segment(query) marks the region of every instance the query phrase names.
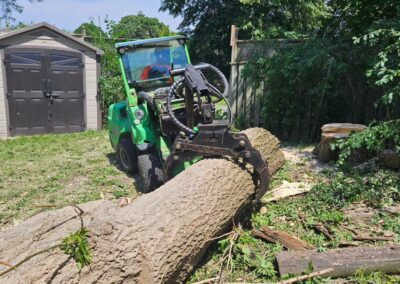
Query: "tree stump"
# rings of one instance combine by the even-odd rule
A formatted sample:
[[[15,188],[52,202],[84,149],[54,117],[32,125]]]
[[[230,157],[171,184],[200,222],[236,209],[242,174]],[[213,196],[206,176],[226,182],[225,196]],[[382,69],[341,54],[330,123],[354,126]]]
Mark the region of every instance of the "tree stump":
[[[353,132],[359,132],[364,131],[367,127],[364,125],[359,124],[341,123],[334,123],[330,124],[326,124],[321,127],[322,132],[320,145],[319,143],[317,154],[319,161],[326,163],[330,161],[338,160],[338,151],[334,151],[330,149],[330,144],[336,140],[346,138]]]
[[[395,152],[395,151],[388,149],[381,151],[378,156],[379,156],[379,160],[386,166],[393,169],[400,169],[400,155]]]
[[[254,193],[254,186],[252,178],[248,171],[226,159],[205,159],[195,164],[155,191],[140,197],[127,206],[121,208],[117,206],[117,202],[107,201],[95,201],[78,206],[85,212],[82,216],[84,225],[90,232],[89,243],[94,257],[90,268],[85,266],[79,274],[76,264],[58,249],[35,257],[0,279],[0,283],[177,283],[184,282],[199,261],[214,238],[224,233],[231,225],[233,219],[250,203]],[[39,214],[4,232],[0,232],[0,259],[13,265],[31,254],[59,243],[61,239],[80,229],[80,220],[71,206],[63,209]],[[279,141],[264,129],[251,129],[245,132],[252,143],[269,162],[271,173],[275,173],[284,162],[283,155],[279,149]],[[0,265],[0,272],[6,268]]]

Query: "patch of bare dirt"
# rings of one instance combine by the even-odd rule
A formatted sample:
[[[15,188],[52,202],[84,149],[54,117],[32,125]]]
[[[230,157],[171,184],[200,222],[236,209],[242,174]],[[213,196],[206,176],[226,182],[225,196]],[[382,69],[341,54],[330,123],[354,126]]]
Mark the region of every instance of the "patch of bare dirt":
[[[287,147],[282,147],[282,151],[286,159],[294,164],[304,164],[312,170],[317,172],[328,169],[331,169],[335,167],[334,163],[323,163],[318,161],[317,157],[313,154],[314,146],[309,146],[302,148],[291,146],[285,146]]]

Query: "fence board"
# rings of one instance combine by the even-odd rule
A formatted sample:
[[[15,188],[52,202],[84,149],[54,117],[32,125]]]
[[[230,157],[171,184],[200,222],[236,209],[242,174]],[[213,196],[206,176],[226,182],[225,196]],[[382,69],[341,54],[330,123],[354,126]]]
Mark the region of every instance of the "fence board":
[[[263,122],[260,115],[261,108],[261,98],[267,90],[266,84],[262,83],[260,87],[256,89],[253,82],[248,79],[243,79],[242,71],[246,63],[250,60],[262,57],[272,57],[276,49],[284,45],[289,45],[300,44],[304,42],[303,40],[284,40],[280,39],[272,40],[263,40],[259,41],[253,40],[238,40],[238,28],[232,25],[231,34],[231,44],[232,48],[231,61],[230,86],[229,101],[231,105],[234,119],[241,117],[245,123],[245,127],[256,126],[262,126]]]

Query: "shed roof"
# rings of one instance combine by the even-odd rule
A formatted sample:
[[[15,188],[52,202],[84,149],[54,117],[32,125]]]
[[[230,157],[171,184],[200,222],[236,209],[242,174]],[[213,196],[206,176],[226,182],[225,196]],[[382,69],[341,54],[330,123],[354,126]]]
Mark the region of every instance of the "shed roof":
[[[0,42],[4,39],[20,35],[21,34],[29,32],[40,28],[46,28],[56,33],[73,41],[94,51],[99,55],[103,55],[104,53],[102,50],[86,42],[67,33],[57,28],[56,27],[45,22],[41,22],[41,23],[36,24],[20,29],[12,31],[2,34],[0,34]]]

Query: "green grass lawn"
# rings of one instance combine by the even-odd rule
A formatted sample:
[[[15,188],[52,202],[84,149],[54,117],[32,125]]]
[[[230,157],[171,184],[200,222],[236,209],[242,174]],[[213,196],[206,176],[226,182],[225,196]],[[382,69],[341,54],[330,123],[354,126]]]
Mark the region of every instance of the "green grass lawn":
[[[265,282],[274,282],[281,279],[274,263],[275,254],[283,250],[282,245],[267,243],[251,235],[251,230],[265,226],[285,231],[306,241],[320,251],[338,247],[341,242],[352,241],[352,231],[345,228],[352,228],[364,235],[379,236],[388,232],[394,235],[393,243],[400,243],[400,215],[386,213],[383,207],[398,205],[400,200],[400,173],[383,168],[378,164],[345,170],[336,168],[319,172],[311,167],[314,160],[308,158],[292,159],[277,173],[271,183],[271,189],[285,182],[306,182],[314,185],[310,193],[276,202],[263,204],[262,210],[254,213],[249,220],[236,228],[230,237],[224,238],[213,245],[204,261],[191,278],[193,282],[216,276],[222,272],[226,281]],[[5,229],[43,210],[50,210],[72,204],[77,204],[98,199],[112,199],[137,196],[133,177],[127,175],[118,169],[116,158],[108,140],[108,135],[106,131],[59,135],[49,135],[0,140],[0,228]],[[380,273],[365,275],[361,271],[355,276],[344,279],[353,283],[400,283],[400,276],[390,276]],[[374,214],[369,220],[352,221],[345,210],[352,204],[364,204]],[[328,239],[314,229],[314,224],[324,224],[332,233],[332,239]],[[307,283],[329,283],[329,279],[317,278]],[[363,243],[359,245],[382,245],[382,241],[374,243]],[[294,151],[303,151],[303,147],[295,146]],[[228,263],[226,257],[229,250],[231,254]]]
[[[330,168],[320,171],[313,170],[310,165],[316,161],[308,157],[295,161],[288,160],[275,176],[270,184],[272,189],[284,182],[307,182],[314,185],[309,194],[288,198],[275,202],[264,203],[260,211],[254,213],[249,220],[243,220],[232,231],[230,236],[220,239],[209,251],[203,263],[192,276],[191,281],[195,282],[221,275],[226,282],[263,283],[271,283],[282,280],[275,264],[275,255],[285,249],[279,244],[273,244],[252,236],[251,231],[266,226],[273,229],[284,231],[307,242],[320,252],[339,247],[343,242],[353,242],[353,229],[362,235],[379,236],[389,233],[393,236],[393,242],[359,242],[358,245],[377,246],[390,243],[400,244],[400,214],[391,214],[383,209],[387,206],[398,206],[400,199],[400,173],[383,168],[377,162],[368,166],[350,169]],[[345,279],[340,279],[339,283],[400,283],[400,275],[390,276],[380,272],[366,274],[360,269],[356,274]],[[371,218],[351,218],[348,212],[353,206],[370,212]],[[331,239],[314,229],[316,224],[323,224],[331,233]],[[318,277],[303,283],[333,283],[333,279]],[[296,151],[302,151],[302,146],[295,146]],[[287,275],[283,279],[292,277]]]
[[[76,204],[99,199],[112,199],[126,196],[133,197],[137,195],[134,183],[134,179],[118,169],[116,157],[108,139],[108,133],[104,131],[97,132],[91,131],[82,133],[59,135],[48,135],[16,138],[7,140],[0,140],[0,228],[3,229],[21,221],[26,218],[49,206],[57,208],[70,204]]]

